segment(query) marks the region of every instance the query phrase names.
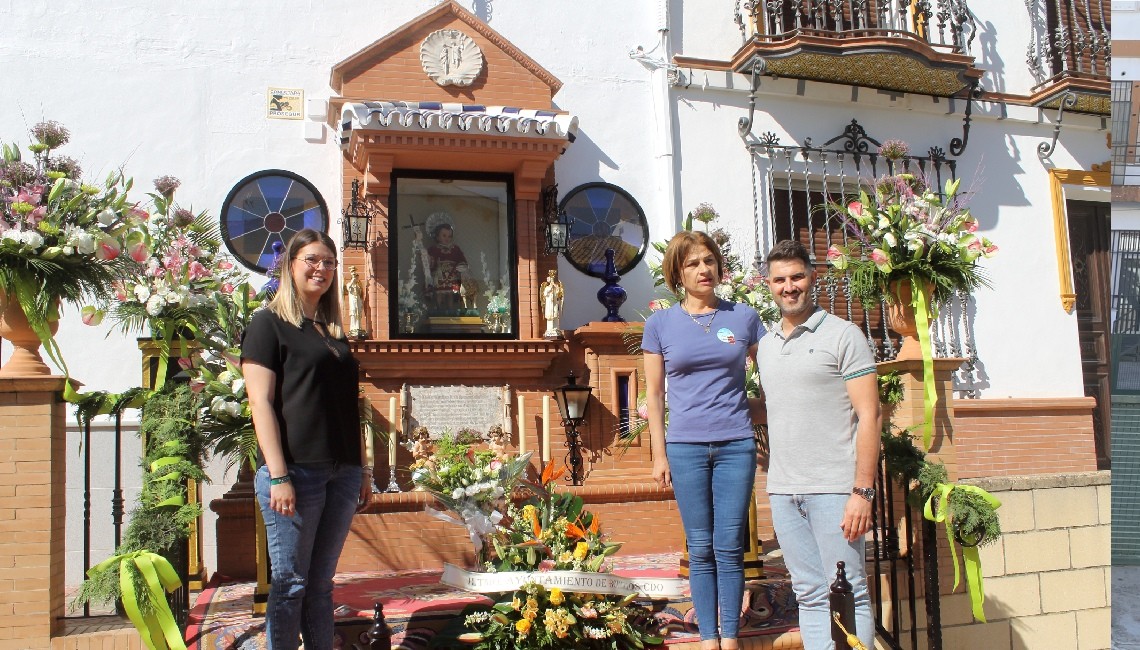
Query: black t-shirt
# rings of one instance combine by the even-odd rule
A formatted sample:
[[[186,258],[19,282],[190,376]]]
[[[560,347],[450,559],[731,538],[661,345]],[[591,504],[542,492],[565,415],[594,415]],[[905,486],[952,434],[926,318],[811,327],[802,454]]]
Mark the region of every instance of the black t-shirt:
[[[361,464],[360,447],[360,420],[358,408],[358,362],[352,355],[347,341],[325,337],[326,329],[314,327],[313,321],[304,318],[301,329],[283,320],[267,309],[256,312],[243,336],[241,356],[273,371],[276,375],[274,405],[286,463],[309,463],[335,461],[347,464]]]

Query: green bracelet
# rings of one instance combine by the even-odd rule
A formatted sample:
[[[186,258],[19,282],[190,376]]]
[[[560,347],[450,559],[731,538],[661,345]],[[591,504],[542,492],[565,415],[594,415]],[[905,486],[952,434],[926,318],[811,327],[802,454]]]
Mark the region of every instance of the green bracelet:
[[[290,483],[291,479],[289,475],[285,475],[278,477],[270,477],[270,485],[278,485]]]

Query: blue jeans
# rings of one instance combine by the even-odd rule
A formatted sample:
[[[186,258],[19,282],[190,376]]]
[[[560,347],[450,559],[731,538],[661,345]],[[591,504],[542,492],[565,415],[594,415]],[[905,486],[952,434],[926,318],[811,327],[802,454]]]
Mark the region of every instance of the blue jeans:
[[[272,574],[266,614],[266,635],[269,650],[297,650],[302,636],[306,650],[332,650],[334,631],[332,592],[336,566],[356,509],[362,477],[360,465],[329,463],[289,464],[288,471],[296,496],[295,514],[290,518],[269,509],[269,471],[263,464],[255,474],[255,490],[266,526],[269,556]]]
[[[744,592],[743,563],[744,544],[748,534],[748,505],[752,495],[756,466],[756,447],[752,437],[738,440],[709,443],[667,443],[666,450],[675,495],[682,520],[688,548],[690,589],[702,641],[718,637],[718,605],[720,614],[719,637],[727,639],[737,639]]]
[[[868,648],[872,648],[875,635],[868,591],[865,564],[865,543],[862,538],[853,543],[846,540],[840,527],[850,494],[805,494],[801,495],[769,494],[775,532],[791,577],[799,608],[799,625],[805,650],[833,650],[829,602],[830,586],[835,579],[837,561],[844,561],[846,577],[853,587],[857,635]]]

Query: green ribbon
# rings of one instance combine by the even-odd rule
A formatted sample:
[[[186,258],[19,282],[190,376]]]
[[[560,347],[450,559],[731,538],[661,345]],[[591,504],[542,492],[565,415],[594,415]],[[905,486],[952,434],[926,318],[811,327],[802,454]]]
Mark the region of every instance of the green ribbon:
[[[166,558],[146,550],[139,550],[111,557],[87,571],[87,576],[92,578],[110,569],[115,563],[119,563],[119,578],[123,607],[129,619],[139,632],[144,643],[149,650],[186,650],[185,641],[166,600],[165,592],[171,592],[180,587],[182,583],[173,567]],[[137,592],[131,573],[132,565],[139,572],[147,586],[143,595]],[[140,605],[140,595],[152,604],[151,610],[144,614]]]
[[[914,308],[923,364],[924,398],[924,413],[923,440],[925,451],[930,451],[933,433],[934,408],[938,400],[938,396],[935,385],[932,344],[930,334],[930,325],[928,309],[930,303],[927,295],[926,284],[912,277],[912,304]]]
[[[943,524],[951,553],[954,572],[953,590],[957,589],[960,583],[960,571],[957,556],[957,543],[951,529],[949,502],[950,493],[955,490],[961,490],[978,494],[995,509],[1000,508],[1001,502],[981,488],[975,486],[940,483],[934,489],[924,505],[924,518],[930,521]],[[983,610],[984,596],[981,562],[978,546],[965,546],[962,550],[965,567],[967,586],[974,618],[979,621],[986,622]],[[934,511],[934,503],[937,498],[937,512]]]

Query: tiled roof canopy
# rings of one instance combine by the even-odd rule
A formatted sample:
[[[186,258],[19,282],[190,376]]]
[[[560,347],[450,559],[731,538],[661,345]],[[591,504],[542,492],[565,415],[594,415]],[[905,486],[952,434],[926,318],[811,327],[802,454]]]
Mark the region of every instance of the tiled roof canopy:
[[[416,130],[441,133],[478,131],[520,137],[575,141],[578,118],[548,110],[526,109],[515,107],[454,103],[432,102],[373,101],[346,103],[342,109],[340,141],[343,146],[348,144],[353,130]]]

